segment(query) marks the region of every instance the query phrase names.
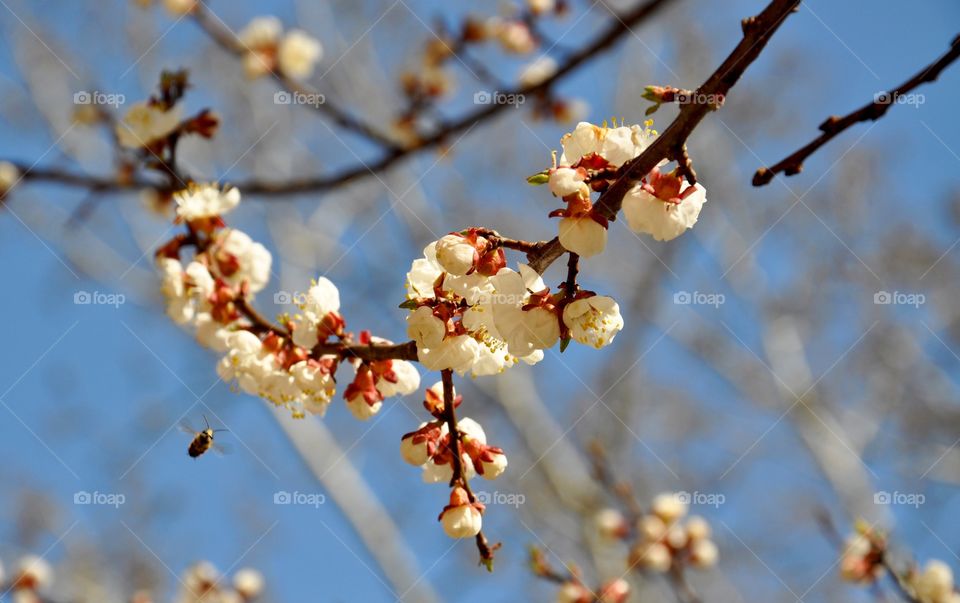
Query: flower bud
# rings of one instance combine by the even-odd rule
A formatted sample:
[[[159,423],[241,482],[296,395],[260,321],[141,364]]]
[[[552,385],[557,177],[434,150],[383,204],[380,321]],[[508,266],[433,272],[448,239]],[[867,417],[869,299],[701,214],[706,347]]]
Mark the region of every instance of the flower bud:
[[[52,579],[52,569],[49,563],[44,559],[35,555],[28,555],[21,558],[18,562],[14,579],[14,590],[24,589],[25,590],[40,590],[49,585]]]
[[[441,267],[450,274],[457,276],[462,276],[472,272],[475,268],[479,258],[476,248],[462,235],[455,233],[451,233],[439,239],[436,245],[436,257]]]
[[[607,240],[607,227],[597,222],[589,216],[582,217],[566,217],[561,219],[558,226],[558,234],[560,242],[564,248],[583,257],[590,257],[600,254],[605,248]]]
[[[670,525],[687,514],[687,505],[677,493],[662,493],[654,498],[651,506],[653,513],[663,520],[665,524]]]
[[[610,539],[616,539],[621,538],[627,535],[629,531],[629,527],[622,513],[615,509],[607,508],[597,512],[594,517],[594,523],[598,532],[602,537]]]
[[[629,597],[630,593],[630,588],[629,583],[625,580],[621,578],[610,581],[601,588],[598,599],[598,603],[625,603]]]
[[[452,489],[449,506],[445,507],[439,518],[445,532],[449,537],[457,539],[474,537],[480,532],[482,525],[482,519],[481,512],[484,505],[469,502],[469,498],[465,490],[459,486]]]
[[[628,561],[631,567],[641,567],[650,571],[662,573],[668,571],[672,564],[672,555],[668,547],[663,543],[652,543],[638,546],[631,551]]]
[[[706,569],[715,566],[718,558],[718,548],[710,539],[703,539],[693,542],[690,551],[690,561],[693,566],[702,569]]]
[[[482,469],[483,467],[482,478],[489,480],[493,480],[503,474],[507,467],[508,463],[506,455],[500,452],[490,454],[491,460],[482,460]]]
[[[703,517],[694,515],[688,518],[686,524],[686,530],[688,538],[692,541],[702,540],[708,538],[711,534],[711,529],[709,524]]]
[[[246,600],[251,600],[257,598],[262,593],[264,585],[264,579],[262,574],[257,570],[250,568],[243,568],[236,573],[233,579],[234,589]]]
[[[579,583],[575,582],[565,582],[560,588],[557,594],[557,603],[591,603],[594,599],[593,595],[586,587]]]

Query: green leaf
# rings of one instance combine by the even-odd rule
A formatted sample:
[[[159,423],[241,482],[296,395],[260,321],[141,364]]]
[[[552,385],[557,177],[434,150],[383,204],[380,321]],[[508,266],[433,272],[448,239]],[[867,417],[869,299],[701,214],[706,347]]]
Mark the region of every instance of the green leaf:
[[[651,106],[646,109],[645,114],[647,116],[651,115],[657,111],[660,107],[660,103],[658,103]]]
[[[399,308],[408,309],[412,310],[416,309],[419,305],[417,301],[413,299],[409,299],[402,302],[399,306]]]
[[[565,351],[569,344],[571,340],[572,339],[568,337],[561,340],[560,347],[560,352],[562,353]]]
[[[527,178],[527,182],[532,185],[541,185],[546,184],[549,180],[549,174],[547,169],[543,171],[532,175]]]

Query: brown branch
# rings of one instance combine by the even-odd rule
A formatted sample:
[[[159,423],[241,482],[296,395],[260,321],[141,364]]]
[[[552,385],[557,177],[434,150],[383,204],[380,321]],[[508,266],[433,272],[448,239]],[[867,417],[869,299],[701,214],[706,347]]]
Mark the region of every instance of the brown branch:
[[[512,106],[505,104],[487,104],[458,118],[441,124],[433,132],[410,146],[399,148],[391,141],[385,139],[387,152],[378,159],[361,163],[338,172],[321,176],[283,182],[269,182],[251,180],[232,183],[245,194],[272,196],[283,196],[331,190],[357,180],[384,172],[409,156],[442,146],[453,136],[464,133],[479,123],[489,120]],[[559,80],[612,47],[634,27],[674,0],[647,0],[613,20],[607,28],[590,42],[568,57],[552,76],[535,85],[516,88],[503,94],[530,96],[545,92]],[[58,182],[62,184],[90,188],[95,187],[102,192],[119,192],[154,187],[155,184],[142,180],[120,182],[109,178],[95,177],[57,170],[31,169],[29,165],[17,164],[28,180]],[[210,20],[210,16],[201,10],[194,15],[198,23],[223,47],[233,53],[246,52],[233,33]],[[318,106],[340,125],[374,139],[383,137],[328,102]],[[558,251],[554,259],[563,251]]]
[[[448,427],[452,457],[453,476],[450,483],[451,486],[458,485],[465,490],[471,503],[476,502],[476,497],[473,493],[465,474],[461,452],[461,435],[459,429],[454,400],[453,370],[444,368],[441,372],[444,395],[443,417]],[[495,549],[499,548],[499,544],[491,546],[481,530],[476,536],[475,540],[480,554],[480,561],[488,570],[492,572]]]
[[[806,145],[773,166],[759,168],[753,176],[752,184],[757,187],[767,185],[779,172],[791,177],[801,172],[805,161],[823,146],[847,129],[860,122],[875,121],[884,116],[892,105],[915,89],[926,83],[932,83],[938,78],[941,72],[960,57],[960,35],[953,40],[948,52],[893,90],[877,95],[875,100],[842,117],[831,116],[818,127],[823,133]]]
[[[772,36],[790,13],[794,12],[801,0],[773,0],[760,14],[742,21],[743,37],[726,59],[693,94],[694,102],[682,105],[679,115],[667,128],[642,154],[626,163],[618,171],[620,176],[607,190],[602,193],[595,206],[605,218],[613,221],[621,206],[623,198],[633,185],[648,173],[662,160],[688,160],[684,146],[688,138],[706,115],[718,107],[720,99],[725,99],[729,91],[739,80],[747,69],[759,56]],[[564,251],[557,237],[528,256],[529,265],[542,274]]]
[[[222,49],[242,58],[249,50],[232,30],[228,27],[215,15],[204,7],[203,3],[199,3],[192,14],[194,20]],[[324,102],[306,105],[324,114],[345,129],[361,135],[389,149],[398,148],[395,141],[341,109],[324,97]],[[319,95],[318,91],[300,83],[276,70],[270,70],[271,75],[287,92],[308,95]]]
[[[384,345],[380,344],[362,345],[343,343],[320,343],[312,348],[312,355],[318,358],[325,355],[337,355],[341,358],[355,358],[365,361],[373,361],[393,359],[412,361],[418,361],[418,354],[415,340],[404,343]]]

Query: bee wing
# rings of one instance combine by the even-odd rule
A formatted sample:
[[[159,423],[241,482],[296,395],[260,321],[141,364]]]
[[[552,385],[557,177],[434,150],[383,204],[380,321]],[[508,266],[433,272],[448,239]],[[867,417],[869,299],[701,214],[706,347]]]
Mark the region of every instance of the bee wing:
[[[191,437],[195,437],[198,432],[191,427],[187,422],[181,421],[178,425],[178,429],[183,432],[191,436]]]
[[[211,449],[219,456],[224,456],[230,454],[233,452],[232,448],[228,445],[215,442],[212,442]]]

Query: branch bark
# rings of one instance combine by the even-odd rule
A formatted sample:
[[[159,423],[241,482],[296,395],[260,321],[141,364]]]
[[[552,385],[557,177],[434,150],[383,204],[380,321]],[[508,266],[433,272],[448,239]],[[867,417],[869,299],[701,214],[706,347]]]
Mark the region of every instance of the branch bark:
[[[752,179],[752,185],[759,187],[768,184],[779,173],[783,173],[788,177],[802,172],[804,162],[814,153],[845,130],[860,122],[875,121],[883,117],[894,103],[923,84],[935,82],[940,74],[944,70],[960,57],[960,34],[951,43],[949,51],[894,89],[879,95],[873,101],[842,117],[831,116],[818,127],[823,133],[806,145],[771,167],[762,167],[757,170]]]

